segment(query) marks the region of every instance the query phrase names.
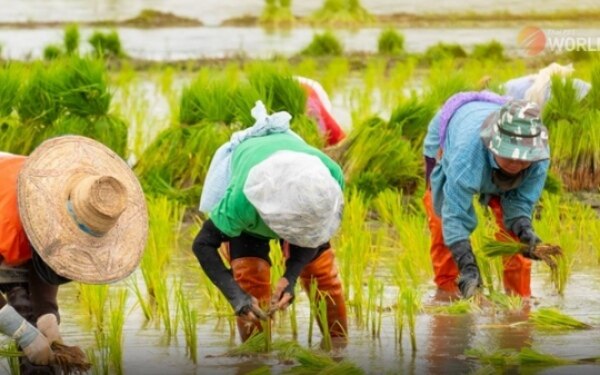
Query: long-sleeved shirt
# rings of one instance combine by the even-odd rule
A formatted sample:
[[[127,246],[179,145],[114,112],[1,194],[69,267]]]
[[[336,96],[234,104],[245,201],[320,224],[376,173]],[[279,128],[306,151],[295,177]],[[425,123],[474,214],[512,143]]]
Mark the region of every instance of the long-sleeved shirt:
[[[531,217],[535,203],[538,201],[543,188],[549,164],[548,160],[533,163],[524,173],[521,183],[514,189],[503,191],[492,182],[492,171],[499,168],[492,153],[485,147],[479,135],[481,126],[487,117],[494,111],[499,109],[501,105],[484,102],[472,102],[462,106],[455,112],[448,126],[443,155],[431,174],[431,187],[435,211],[442,219],[444,243],[449,246],[460,241],[467,240],[477,225],[477,220],[473,205],[474,195],[499,195],[503,209],[505,226],[510,229],[515,219],[522,217]],[[439,146],[439,113],[430,123],[424,145],[425,156],[435,157]],[[438,143],[435,148],[436,139]]]

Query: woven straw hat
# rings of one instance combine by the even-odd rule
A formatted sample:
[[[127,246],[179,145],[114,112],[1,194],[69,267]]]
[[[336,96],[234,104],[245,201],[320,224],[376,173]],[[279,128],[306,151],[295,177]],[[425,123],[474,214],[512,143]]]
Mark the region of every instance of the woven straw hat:
[[[146,243],[148,228],[148,216],[143,192],[136,177],[126,163],[110,149],[91,139],[79,136],[64,136],[47,140],[34,150],[22,168],[18,181],[18,202],[21,221],[30,242],[45,263],[59,275],[73,280],[88,283],[108,283],[120,280],[132,273],[139,263]]]

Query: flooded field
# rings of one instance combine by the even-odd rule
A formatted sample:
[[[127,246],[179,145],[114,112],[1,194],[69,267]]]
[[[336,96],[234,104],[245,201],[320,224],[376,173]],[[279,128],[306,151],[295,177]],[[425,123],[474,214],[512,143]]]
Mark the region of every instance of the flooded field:
[[[224,20],[244,15],[261,15],[263,0],[153,0],[138,2],[119,0],[0,1],[0,23],[120,20],[138,15],[142,9],[154,9],[200,19],[206,26],[153,28],[80,26],[76,48],[69,50],[63,25],[0,26],[0,151],[28,154],[46,137],[80,133],[104,142],[127,161],[139,178],[148,200],[150,234],[142,262],[130,277],[109,286],[69,283],[60,287],[61,332],[66,343],[82,347],[93,364],[90,374],[479,374],[600,374],[600,215],[590,202],[597,201],[600,178],[600,64],[595,51],[560,51],[527,58],[517,37],[522,27],[402,28],[402,52],[396,55],[378,49],[382,26],[335,30],[345,53],[320,55],[298,54],[328,27],[299,27],[275,31],[257,27],[219,27]],[[237,130],[248,127],[249,108],[262,99],[270,111],[294,108],[292,128],[312,145],[325,149],[324,139],[307,115],[305,96],[286,94],[301,92],[294,76],[310,77],[320,82],[332,101],[331,114],[347,134],[348,143],[327,150],[343,169],[346,180],[344,217],[332,242],[348,308],[349,343],[330,349],[315,320],[316,308],[298,284],[294,304],[284,313],[277,313],[272,324],[272,342],[263,337],[252,345],[240,344],[232,308],[203,272],[192,251],[192,241],[206,217],[196,210],[212,153]],[[479,225],[471,238],[484,283],[481,296],[465,301],[439,293],[433,281],[429,230],[422,202],[424,190],[422,145],[427,125],[443,102],[457,92],[487,89],[504,95],[504,84],[510,79],[534,73],[552,61],[575,64],[573,76],[593,84],[587,102],[578,102],[566,84],[555,90],[547,111],[551,156],[550,175],[532,223],[545,243],[560,245],[564,253],[554,274],[543,262],[533,263],[531,300],[505,295],[502,285],[502,258],[485,256],[483,249],[496,232],[493,220],[478,204],[475,209]],[[360,3],[374,14],[445,12],[515,12],[584,10],[599,6],[597,0],[572,1],[556,0],[521,2],[365,0]],[[106,55],[86,42],[97,32],[117,31],[124,54]],[[278,242],[271,241],[271,284],[283,274],[284,263]],[[294,14],[307,16],[322,4],[322,0],[293,1]],[[599,28],[583,23],[569,33],[600,40]],[[7,353],[0,361],[0,374],[17,374]],[[66,98],[74,92],[85,92],[76,109]],[[544,317],[559,315],[561,322],[550,324]],[[559,25],[545,32],[562,32]],[[55,46],[54,55],[48,53],[47,46]]]

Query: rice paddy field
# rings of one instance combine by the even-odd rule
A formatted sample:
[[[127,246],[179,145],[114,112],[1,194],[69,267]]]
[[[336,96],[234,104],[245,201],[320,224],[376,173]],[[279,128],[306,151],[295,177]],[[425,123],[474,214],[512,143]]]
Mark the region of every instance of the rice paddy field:
[[[82,347],[92,363],[91,374],[495,374],[499,373],[560,374],[599,373],[600,369],[600,221],[598,214],[600,174],[600,57],[595,50],[547,51],[529,57],[516,40],[522,27],[539,23],[552,30],[570,30],[578,35],[597,37],[600,11],[596,2],[540,1],[510,1],[501,6],[491,2],[475,13],[470,2],[425,2],[391,1],[230,1],[148,1],[148,6],[126,1],[0,1],[0,151],[28,154],[46,138],[64,134],[82,134],[104,143],[130,163],[145,189],[150,219],[150,235],[141,265],[130,277],[113,285],[66,284],[60,288],[61,331],[66,343]],[[332,240],[348,306],[349,343],[341,348],[320,332],[315,320],[320,311],[298,287],[294,305],[274,317],[270,335],[258,335],[241,345],[231,307],[202,271],[191,250],[192,241],[205,219],[197,209],[202,185],[213,153],[233,132],[253,125],[249,110],[261,99],[270,111],[287,110],[292,116],[292,128],[312,145],[326,150],[344,169],[347,187],[343,223]],[[436,291],[429,253],[429,232],[422,202],[424,190],[422,143],[429,122],[442,103],[454,93],[485,88],[502,94],[505,81],[535,72],[554,61],[574,64],[574,77],[591,83],[592,90],[578,102],[571,79],[553,81],[552,96],[542,114],[550,135],[551,171],[534,218],[534,227],[544,242],[560,246],[564,254],[553,271],[543,262],[533,264],[531,301],[503,294],[501,257],[493,257],[494,218],[476,204],[479,224],[471,238],[484,282],[482,297],[471,300],[452,300]],[[334,116],[348,132],[342,145],[327,148],[306,108],[306,95],[293,77],[299,75],[318,80],[331,97]],[[1,343],[0,373],[19,373],[8,338]],[[271,243],[272,281],[283,275],[283,258],[277,242]]]

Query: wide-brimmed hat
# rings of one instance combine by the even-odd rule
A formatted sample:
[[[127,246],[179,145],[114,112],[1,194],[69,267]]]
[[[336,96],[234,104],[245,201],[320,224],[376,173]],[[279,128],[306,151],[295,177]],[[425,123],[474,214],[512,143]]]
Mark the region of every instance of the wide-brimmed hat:
[[[512,100],[502,106],[499,110],[492,113],[482,124],[480,135],[485,146],[494,154],[503,158],[533,162],[547,159],[549,158],[548,135],[547,129],[540,120],[540,111],[537,104],[521,100]]]
[[[243,190],[245,196],[256,209],[267,226],[281,238],[294,245],[313,248],[326,243],[338,229],[341,221],[344,199],[340,184],[332,176],[330,171],[321,160],[316,156],[300,152],[284,150],[275,153],[251,169],[246,180]]]
[[[32,247],[48,266],[59,275],[72,280],[88,283],[108,283],[120,280],[132,273],[139,263],[146,243],[148,228],[148,215],[143,192],[136,177],[126,163],[115,153],[105,146],[91,139],[79,136],[64,136],[47,140],[34,150],[25,163],[18,177],[18,204],[21,221]]]

